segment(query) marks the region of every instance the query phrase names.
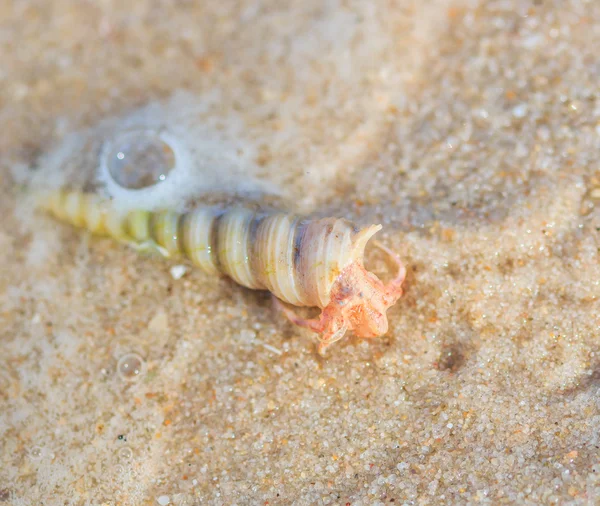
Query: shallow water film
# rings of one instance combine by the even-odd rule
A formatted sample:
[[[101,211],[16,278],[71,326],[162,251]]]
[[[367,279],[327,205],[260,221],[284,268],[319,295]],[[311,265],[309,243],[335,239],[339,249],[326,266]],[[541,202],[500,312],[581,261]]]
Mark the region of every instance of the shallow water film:
[[[600,2],[594,1],[463,0],[327,1],[280,2],[271,0],[104,2],[0,0],[0,215],[0,505],[177,505],[598,504],[600,500],[600,111],[599,95]],[[272,307],[268,294],[248,290],[175,261],[141,253],[58,222],[35,210],[30,191],[35,185],[100,191],[130,207],[182,207],[209,200],[258,202],[309,215],[346,217],[360,224],[382,223],[381,242],[399,254],[408,267],[405,296],[388,312],[390,327],[385,337],[368,340],[347,338],[320,359],[311,333],[293,326]],[[106,142],[139,128],[153,135],[149,154],[127,142],[110,151]],[[365,264],[383,278],[390,269],[384,256],[370,248]],[[119,185],[101,163],[106,152],[113,170],[127,169]],[[137,156],[153,170],[137,173],[126,162]]]

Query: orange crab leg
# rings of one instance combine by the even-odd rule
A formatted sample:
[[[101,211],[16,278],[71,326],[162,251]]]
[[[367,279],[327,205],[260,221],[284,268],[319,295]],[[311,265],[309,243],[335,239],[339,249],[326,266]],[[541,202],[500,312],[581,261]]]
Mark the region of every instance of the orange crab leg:
[[[374,240],[373,244],[388,255],[397,268],[397,276],[389,282],[385,287],[387,297],[392,300],[397,300],[403,294],[402,285],[406,276],[406,269],[399,257],[399,255],[378,241]]]
[[[322,333],[324,328],[323,322],[321,318],[305,319],[296,314],[296,313],[280,300],[277,297],[273,296],[273,303],[277,309],[283,312],[290,322],[301,327],[306,328],[314,332],[318,333]]]

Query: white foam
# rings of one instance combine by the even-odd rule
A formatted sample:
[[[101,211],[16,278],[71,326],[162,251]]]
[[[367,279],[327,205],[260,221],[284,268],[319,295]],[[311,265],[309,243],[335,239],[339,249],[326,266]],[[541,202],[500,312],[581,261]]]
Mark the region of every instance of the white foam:
[[[218,98],[217,92],[198,97],[186,92],[177,92],[168,100],[154,102],[124,115],[105,119],[92,128],[66,136],[59,145],[40,159],[40,172],[30,181],[36,189],[43,190],[66,186],[94,186],[102,194],[113,199],[115,205],[123,210],[168,208],[181,209],[191,200],[208,193],[221,192],[234,195],[243,194],[259,195],[280,193],[279,188],[269,182],[261,173],[261,169],[253,161],[257,154],[256,144],[245,139],[242,119],[234,111],[230,111],[225,119],[208,115]],[[120,186],[111,176],[103,159],[107,145],[133,129],[141,129],[153,131],[174,150],[176,166],[164,181],[142,189],[130,189]]]

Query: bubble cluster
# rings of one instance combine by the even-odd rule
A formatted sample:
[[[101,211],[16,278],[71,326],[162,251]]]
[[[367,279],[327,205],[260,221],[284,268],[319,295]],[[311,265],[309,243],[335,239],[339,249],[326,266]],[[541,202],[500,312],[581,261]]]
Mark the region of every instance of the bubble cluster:
[[[126,475],[126,470],[125,466],[121,464],[116,464],[112,469],[110,475],[110,481],[113,486],[117,485],[117,484],[121,483]]]
[[[154,185],[165,180],[176,164],[175,152],[159,133],[151,130],[142,129],[140,130],[130,130],[116,136],[108,142],[103,151],[101,162],[110,176],[119,186],[129,189],[143,189]]]
[[[145,361],[137,353],[129,353],[122,356],[119,360],[117,366],[117,373],[122,380],[130,382],[137,381],[144,374],[146,367]]]

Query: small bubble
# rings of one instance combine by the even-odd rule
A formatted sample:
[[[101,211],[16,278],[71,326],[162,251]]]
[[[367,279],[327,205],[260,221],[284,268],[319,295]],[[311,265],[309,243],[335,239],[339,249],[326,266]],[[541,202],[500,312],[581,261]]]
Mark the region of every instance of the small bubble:
[[[38,446],[33,446],[35,447],[30,448],[28,453],[30,458],[33,460],[40,460],[43,456],[43,450],[42,448]]]
[[[124,447],[119,449],[117,455],[118,453],[119,460],[123,462],[128,462],[132,460],[133,456],[133,451],[128,447]]]
[[[102,154],[101,164],[116,183],[125,188],[132,189],[142,189],[156,184],[165,180],[170,172],[175,168],[176,161],[174,151],[159,133],[150,130],[142,129],[123,132],[107,143]]]
[[[134,353],[128,353],[120,358],[117,365],[117,372],[120,378],[126,381],[131,382],[137,381],[142,376],[145,371],[145,361],[138,355]]]
[[[168,506],[166,505],[170,504],[170,497],[166,495],[161,495],[163,496],[159,496],[157,499],[158,504],[162,506]]]

